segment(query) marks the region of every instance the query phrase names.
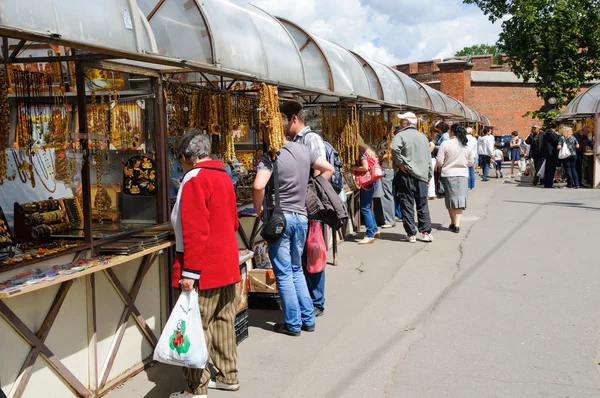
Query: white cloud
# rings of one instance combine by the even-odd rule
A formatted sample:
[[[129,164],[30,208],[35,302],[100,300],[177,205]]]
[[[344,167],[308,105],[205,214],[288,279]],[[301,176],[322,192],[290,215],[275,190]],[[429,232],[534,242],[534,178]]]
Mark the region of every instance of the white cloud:
[[[305,0],[301,2],[288,0],[253,0],[254,4],[273,14],[293,21],[311,32],[335,42],[362,55],[389,65],[401,63],[451,57],[457,51],[467,46],[478,44],[494,44],[500,31],[500,26],[491,24],[478,8],[462,4],[462,0],[405,0],[401,1],[385,0]],[[234,0],[241,3],[248,0]]]

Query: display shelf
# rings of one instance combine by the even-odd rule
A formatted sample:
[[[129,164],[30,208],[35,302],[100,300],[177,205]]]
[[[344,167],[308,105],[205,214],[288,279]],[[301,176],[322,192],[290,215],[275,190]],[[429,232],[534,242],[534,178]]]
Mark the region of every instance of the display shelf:
[[[108,264],[95,266],[73,274],[60,276],[53,280],[41,282],[33,285],[26,286],[19,290],[8,293],[0,292],[0,299],[8,299],[52,286],[60,284],[67,281],[77,279],[87,275],[99,272],[134,260],[170,247],[175,245],[175,241],[170,241],[131,255],[125,256],[114,256]]]
[[[66,250],[51,254],[46,255],[42,257],[37,258],[33,258],[30,260],[25,260],[17,263],[11,264],[0,264],[0,271],[2,273],[18,269],[34,265],[43,262],[56,258],[67,255],[80,252],[89,249],[91,245],[88,243],[83,243],[84,242],[72,248]]]

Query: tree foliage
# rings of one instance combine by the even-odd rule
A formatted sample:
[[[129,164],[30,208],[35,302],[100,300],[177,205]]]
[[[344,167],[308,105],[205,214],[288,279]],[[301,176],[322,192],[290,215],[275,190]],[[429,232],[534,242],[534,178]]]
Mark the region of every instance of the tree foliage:
[[[463,48],[463,49],[455,53],[455,56],[464,56],[485,55],[493,55],[495,60],[498,54],[499,54],[498,49],[496,45],[481,44],[475,45]]]
[[[553,119],[561,108],[570,102],[577,94],[583,84],[591,80],[600,78],[600,0],[462,0],[467,4],[477,5],[493,23],[501,19],[503,29],[497,44],[499,51],[507,54],[507,61],[515,74],[527,82],[534,81],[538,96],[544,100],[544,104],[540,109],[527,114],[546,120]],[[556,105],[549,102],[550,98],[556,98]]]

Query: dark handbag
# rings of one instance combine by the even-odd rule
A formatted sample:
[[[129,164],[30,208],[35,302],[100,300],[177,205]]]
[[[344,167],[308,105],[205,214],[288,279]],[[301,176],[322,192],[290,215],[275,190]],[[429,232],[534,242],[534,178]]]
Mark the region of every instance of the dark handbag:
[[[268,217],[267,204],[267,192],[265,195],[263,210],[263,225],[261,235],[268,243],[275,243],[281,238],[285,231],[287,226],[286,219],[280,204],[279,187],[277,159],[273,163],[273,171],[274,193],[275,197],[273,213]]]

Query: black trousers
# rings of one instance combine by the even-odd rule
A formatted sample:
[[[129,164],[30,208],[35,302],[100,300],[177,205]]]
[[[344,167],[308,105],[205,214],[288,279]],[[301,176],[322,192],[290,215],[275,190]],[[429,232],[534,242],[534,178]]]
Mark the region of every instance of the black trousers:
[[[546,158],[546,163],[544,175],[544,187],[549,188],[553,187],[554,183],[554,178],[557,167],[558,161],[558,156],[550,156]]]
[[[395,177],[397,193],[402,213],[403,225],[408,236],[417,234],[417,232],[426,233],[431,233],[432,228],[428,204],[428,188],[427,183],[418,180],[409,174],[399,171]],[[418,231],[415,225],[415,204],[416,204],[418,223]]]

